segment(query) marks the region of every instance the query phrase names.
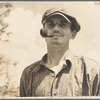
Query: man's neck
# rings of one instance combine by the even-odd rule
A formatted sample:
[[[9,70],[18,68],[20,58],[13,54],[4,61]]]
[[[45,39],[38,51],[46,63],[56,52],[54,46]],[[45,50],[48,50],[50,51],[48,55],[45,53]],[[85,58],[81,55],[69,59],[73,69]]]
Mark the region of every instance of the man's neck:
[[[61,45],[62,46],[54,46],[50,47],[52,46],[47,46],[48,55],[47,62],[48,67],[51,67],[56,66],[60,63],[59,62],[64,54],[69,48],[69,46],[65,46]]]

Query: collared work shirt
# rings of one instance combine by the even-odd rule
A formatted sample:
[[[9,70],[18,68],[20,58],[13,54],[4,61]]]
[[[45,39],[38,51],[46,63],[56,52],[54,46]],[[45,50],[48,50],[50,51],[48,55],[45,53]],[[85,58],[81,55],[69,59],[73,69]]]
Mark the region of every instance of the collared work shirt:
[[[32,97],[30,96],[36,97],[40,96],[41,97],[46,97],[55,96],[59,97],[72,96],[92,96],[97,95],[99,94],[100,80],[100,68],[98,64],[94,61],[90,59],[83,57],[79,57],[71,55],[71,59],[66,59],[66,65],[64,65],[60,72],[56,75],[55,74],[53,71],[46,67],[45,62],[47,58],[47,53],[41,60],[25,68],[22,74],[20,82],[20,96],[23,97]]]

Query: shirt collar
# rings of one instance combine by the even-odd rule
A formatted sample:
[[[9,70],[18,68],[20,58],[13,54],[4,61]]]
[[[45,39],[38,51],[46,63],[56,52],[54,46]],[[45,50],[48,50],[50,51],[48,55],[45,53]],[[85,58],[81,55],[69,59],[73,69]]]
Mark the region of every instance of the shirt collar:
[[[69,60],[72,64],[73,60],[73,54],[69,51],[71,50],[67,50],[64,54],[60,61],[60,62],[64,60],[65,60],[64,64],[66,65],[66,61]],[[40,62],[40,64],[46,66],[47,58],[48,54],[45,54],[42,58]]]
[[[71,50],[67,50],[64,54],[59,63],[60,64],[61,62],[63,66],[62,67],[62,68],[66,68],[67,67],[71,68],[71,66],[73,62],[73,56],[71,52],[69,51]]]
[[[47,55],[48,57],[47,52],[42,58],[40,62],[41,65],[46,65],[47,59]]]
[[[63,54],[62,60],[65,60],[64,66],[65,64],[64,69],[68,64],[71,68],[71,66],[73,62],[73,57],[74,57],[72,53],[71,54],[70,50],[67,50],[64,55]],[[48,56],[47,53],[46,53],[39,62],[37,66],[37,67],[34,68],[33,72],[37,72],[41,67],[41,66],[45,66],[46,68],[47,56]]]
[[[72,58],[73,58],[71,53],[70,50],[67,50],[64,54],[60,61],[60,62],[68,60],[71,62],[72,62]],[[63,63],[66,65],[66,62]]]

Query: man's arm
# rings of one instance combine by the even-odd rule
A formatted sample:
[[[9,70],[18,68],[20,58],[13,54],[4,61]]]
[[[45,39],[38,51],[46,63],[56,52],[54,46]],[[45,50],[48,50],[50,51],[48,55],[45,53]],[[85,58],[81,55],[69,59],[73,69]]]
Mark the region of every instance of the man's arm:
[[[99,83],[97,92],[97,96],[100,96],[100,68],[99,70]],[[99,63],[99,65],[100,65],[100,64]]]
[[[84,57],[81,58],[83,59],[81,59],[84,65],[85,70],[85,74],[87,75],[84,75],[88,77],[86,77],[89,89],[90,93],[88,93],[92,96],[95,96],[100,95],[100,66],[97,62],[92,59]]]
[[[25,85],[25,79],[23,77],[23,73],[20,80],[20,97],[26,97],[27,95],[26,96]]]
[[[31,96],[31,91],[32,93],[31,89],[32,85],[31,83],[32,77],[32,72],[36,72],[38,69],[38,65],[40,61],[36,61],[38,62],[32,64],[25,68],[22,74],[20,81],[20,97],[24,97]]]

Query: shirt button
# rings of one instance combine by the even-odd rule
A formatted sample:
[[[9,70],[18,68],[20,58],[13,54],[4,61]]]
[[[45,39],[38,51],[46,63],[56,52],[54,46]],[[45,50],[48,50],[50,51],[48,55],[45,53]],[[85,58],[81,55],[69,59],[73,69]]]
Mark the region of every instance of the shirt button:
[[[54,93],[54,96],[58,95],[56,94],[58,93]]]

